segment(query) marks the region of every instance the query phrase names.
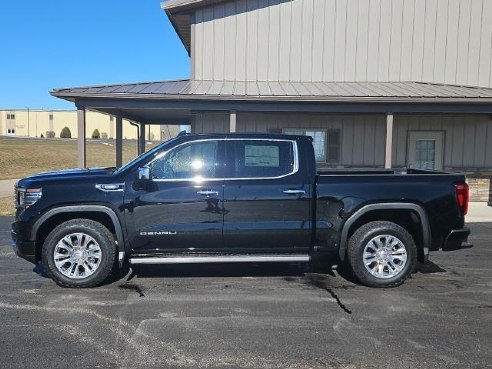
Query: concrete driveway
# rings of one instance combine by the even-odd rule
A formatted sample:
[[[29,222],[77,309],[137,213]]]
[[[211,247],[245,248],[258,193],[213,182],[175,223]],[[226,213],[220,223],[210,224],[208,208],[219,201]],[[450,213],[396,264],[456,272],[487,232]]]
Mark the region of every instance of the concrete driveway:
[[[87,290],[63,289],[34,271],[32,265],[16,257],[11,250],[8,230],[10,218],[0,218],[0,367],[6,368],[276,368],[492,368],[492,274],[490,270],[492,263],[492,223],[471,224],[473,248],[451,253],[434,253],[431,264],[422,267],[401,287],[394,289],[371,289],[357,285],[333,272],[313,273],[296,265],[230,266],[174,266],[132,273],[101,287]]]
[[[15,183],[19,180],[15,179],[10,179],[8,180],[0,180],[0,197],[13,197],[14,193],[14,187]]]

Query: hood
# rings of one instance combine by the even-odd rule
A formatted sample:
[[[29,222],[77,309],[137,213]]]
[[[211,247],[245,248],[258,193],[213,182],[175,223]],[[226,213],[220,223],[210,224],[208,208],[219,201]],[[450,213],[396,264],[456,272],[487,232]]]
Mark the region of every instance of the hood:
[[[47,182],[65,180],[75,180],[75,181],[92,178],[110,177],[114,170],[114,168],[110,167],[98,167],[94,168],[83,168],[69,169],[53,171],[44,172],[27,177],[20,180],[17,184],[18,187],[25,188],[29,187],[32,184],[40,182]]]

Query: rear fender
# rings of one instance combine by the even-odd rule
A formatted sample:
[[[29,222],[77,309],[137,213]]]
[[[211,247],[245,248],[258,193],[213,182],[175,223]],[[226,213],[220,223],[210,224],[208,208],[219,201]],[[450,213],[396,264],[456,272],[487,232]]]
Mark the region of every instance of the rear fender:
[[[369,212],[377,210],[407,210],[415,212],[419,218],[422,231],[423,244],[421,245],[424,255],[425,260],[427,260],[429,253],[429,248],[431,244],[431,234],[430,227],[427,215],[424,209],[419,205],[411,203],[380,203],[378,204],[372,204],[364,206],[358,210],[344,223],[340,237],[339,257],[343,261],[345,260],[347,247],[349,230],[354,223],[361,217]]]

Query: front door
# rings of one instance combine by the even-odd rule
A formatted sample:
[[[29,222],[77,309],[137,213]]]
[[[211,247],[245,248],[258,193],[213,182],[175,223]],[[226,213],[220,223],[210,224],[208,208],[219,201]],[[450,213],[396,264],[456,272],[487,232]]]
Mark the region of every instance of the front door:
[[[222,247],[223,207],[223,183],[221,171],[223,144],[216,140],[191,142],[178,146],[156,158],[149,165],[152,180],[141,188],[133,195],[134,205],[128,215],[133,234],[132,245],[134,252],[145,253],[159,253],[174,252],[178,249],[183,252],[204,252]]]
[[[298,171],[299,166],[295,141],[283,140],[253,140],[242,139],[227,141],[226,150],[227,166],[230,170],[224,184],[224,247],[231,251],[245,253],[308,253],[311,235],[310,219],[311,185],[303,182],[307,178]]]

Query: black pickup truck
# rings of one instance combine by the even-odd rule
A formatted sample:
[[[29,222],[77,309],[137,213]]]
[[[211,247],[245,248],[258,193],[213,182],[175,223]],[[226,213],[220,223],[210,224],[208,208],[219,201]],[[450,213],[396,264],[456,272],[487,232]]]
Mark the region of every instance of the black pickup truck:
[[[463,224],[468,205],[468,188],[463,175],[409,169],[405,171],[381,170],[368,171],[340,170],[317,172],[311,138],[304,136],[265,134],[218,134],[196,135],[184,134],[161,144],[120,168],[75,169],[44,173],[20,180],[16,185],[16,217],[11,229],[17,255],[33,262],[42,262],[46,271],[58,285],[69,287],[93,287],[104,281],[112,271],[124,265],[193,263],[249,262],[308,262],[316,257],[336,253],[339,263],[346,263],[363,284],[374,287],[393,287],[401,284],[412,273],[418,260],[427,261],[430,250],[458,250],[470,232]]]

